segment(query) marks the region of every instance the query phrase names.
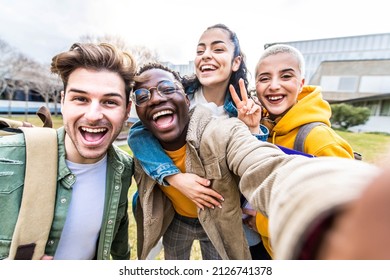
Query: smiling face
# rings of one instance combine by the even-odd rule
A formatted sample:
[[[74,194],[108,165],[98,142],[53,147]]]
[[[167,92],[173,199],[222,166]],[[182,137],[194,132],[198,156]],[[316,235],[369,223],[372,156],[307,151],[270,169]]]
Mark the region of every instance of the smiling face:
[[[142,88],[151,90],[151,96],[149,100],[145,102],[143,106],[136,106],[137,115],[146,128],[151,131],[153,135],[157,138],[165,150],[177,150],[185,144],[185,140],[189,119],[189,101],[182,88],[177,85],[177,90],[168,96],[162,96],[157,92],[156,87],[167,82],[176,82],[172,73],[168,72],[164,70],[155,68],[147,70],[140,75],[139,77],[143,82],[136,84],[135,90]]]
[[[98,161],[104,157],[108,149],[120,132],[124,123],[128,116],[130,109],[130,104],[126,107],[126,100],[125,85],[123,79],[116,73],[102,70],[98,71],[82,68],[78,68],[70,74],[66,89],[66,93],[61,95],[61,107],[64,125],[66,133],[65,138],[66,158],[71,161],[77,163],[93,163]]]
[[[298,95],[301,91],[304,83],[304,79],[299,68],[299,61],[296,57],[289,53],[277,53],[266,57],[258,63],[256,71],[256,89],[257,95],[262,104],[267,110],[272,118],[275,118],[282,115],[296,103]]]
[[[214,87],[219,85],[223,89],[222,94],[224,95],[231,75],[233,71],[237,71],[240,65],[241,57],[237,57],[233,59],[234,53],[234,43],[230,40],[228,31],[218,28],[213,28],[205,31],[200,38],[197,47],[197,54],[195,58],[195,70],[198,78],[203,87]]]

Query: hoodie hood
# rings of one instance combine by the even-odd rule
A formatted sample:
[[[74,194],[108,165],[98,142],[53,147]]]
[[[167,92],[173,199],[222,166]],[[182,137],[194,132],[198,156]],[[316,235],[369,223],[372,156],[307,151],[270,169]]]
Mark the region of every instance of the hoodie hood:
[[[323,99],[321,91],[321,87],[317,86],[305,85],[298,97],[298,102],[276,123],[272,130],[270,134],[278,136],[287,134],[293,130],[307,123],[314,122],[322,122],[329,126],[330,126],[331,109],[329,103]]]

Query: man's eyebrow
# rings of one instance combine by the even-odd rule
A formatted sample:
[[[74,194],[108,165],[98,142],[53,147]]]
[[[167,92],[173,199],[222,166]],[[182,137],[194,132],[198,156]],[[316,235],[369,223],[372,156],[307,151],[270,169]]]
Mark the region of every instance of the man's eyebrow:
[[[83,90],[75,88],[71,88],[67,91],[72,92],[80,93],[87,94],[87,92]]]
[[[87,95],[90,94],[87,91],[75,88],[71,88],[70,87],[69,92],[74,92]],[[118,97],[123,98],[122,94],[114,92],[107,92],[109,93],[105,93],[102,95],[107,96]]]

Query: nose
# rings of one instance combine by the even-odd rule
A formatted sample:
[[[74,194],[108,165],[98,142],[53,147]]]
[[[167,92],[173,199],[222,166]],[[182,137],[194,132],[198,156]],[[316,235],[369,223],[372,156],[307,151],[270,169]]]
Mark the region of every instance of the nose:
[[[150,97],[150,101],[149,99],[150,104],[158,104],[167,100],[167,98],[162,94],[158,92],[156,88],[152,88],[154,89],[150,89],[151,96]]]
[[[276,90],[280,88],[280,82],[278,78],[273,78],[272,80],[271,78],[270,89],[275,90]]]
[[[88,107],[86,112],[85,115],[86,119],[91,122],[94,122],[103,119],[103,114],[101,104],[97,101],[92,101]]]
[[[201,58],[202,58],[203,61],[207,60],[211,58],[211,51],[208,49],[206,49],[203,53]]]

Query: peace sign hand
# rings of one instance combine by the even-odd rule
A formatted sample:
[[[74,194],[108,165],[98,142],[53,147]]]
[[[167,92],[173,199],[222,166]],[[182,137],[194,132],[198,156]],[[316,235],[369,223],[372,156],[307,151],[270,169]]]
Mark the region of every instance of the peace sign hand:
[[[251,132],[251,133],[256,134],[260,134],[260,128],[259,128],[261,117],[261,106],[255,103],[252,99],[248,99],[248,96],[244,81],[242,78],[239,81],[240,90],[242,99],[241,101],[233,85],[230,85],[229,88],[232,98],[236,106],[238,113],[238,118],[246,124]]]

